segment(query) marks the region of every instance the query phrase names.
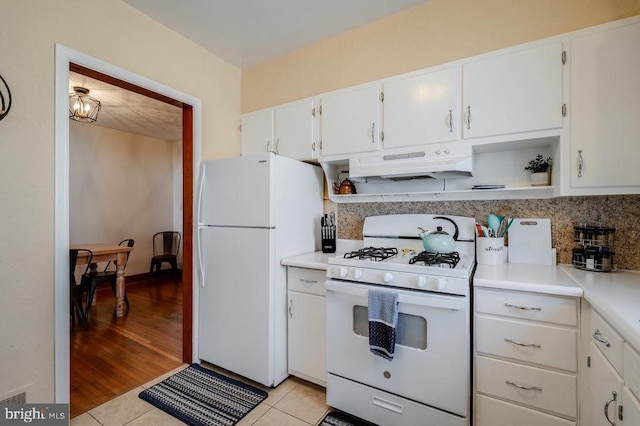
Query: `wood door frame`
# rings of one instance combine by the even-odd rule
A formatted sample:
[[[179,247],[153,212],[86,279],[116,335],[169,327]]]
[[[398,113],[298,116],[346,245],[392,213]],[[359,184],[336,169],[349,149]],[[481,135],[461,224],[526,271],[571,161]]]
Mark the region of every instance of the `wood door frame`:
[[[194,263],[193,248],[195,228],[194,215],[194,169],[201,159],[201,101],[197,98],[64,46],[56,44],[55,67],[55,113],[54,232],[54,390],[56,403],[69,403],[70,375],[69,296],[68,248],[69,244],[69,141],[68,96],[69,70],[80,71],[89,76],[183,108],[183,146],[182,159],[183,181],[183,340],[183,362],[192,363],[198,349],[194,347],[197,337],[197,325],[193,320],[197,307],[197,296],[193,280]]]

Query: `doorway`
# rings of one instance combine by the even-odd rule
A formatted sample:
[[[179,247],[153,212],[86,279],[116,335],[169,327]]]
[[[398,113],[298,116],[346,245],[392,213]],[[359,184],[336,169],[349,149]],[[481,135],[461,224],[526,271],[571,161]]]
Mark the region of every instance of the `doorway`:
[[[55,185],[55,225],[54,248],[55,290],[55,399],[57,403],[68,403],[70,386],[69,377],[69,286],[68,254],[69,240],[69,137],[68,108],[68,91],[69,69],[87,74],[93,78],[100,79],[114,85],[182,107],[183,149],[182,165],[183,175],[183,276],[182,282],[183,294],[183,348],[182,352],[183,362],[190,363],[194,358],[194,350],[193,343],[197,334],[193,320],[195,302],[193,280],[193,238],[194,224],[193,207],[194,185],[193,175],[195,164],[200,162],[200,145],[201,107],[200,100],[127,71],[70,49],[56,44],[56,78]]]

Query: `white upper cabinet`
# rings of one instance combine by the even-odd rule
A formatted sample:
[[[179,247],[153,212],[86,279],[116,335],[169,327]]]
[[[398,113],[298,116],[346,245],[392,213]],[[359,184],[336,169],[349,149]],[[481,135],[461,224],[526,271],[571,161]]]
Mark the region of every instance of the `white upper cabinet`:
[[[383,147],[391,148],[420,145],[441,142],[453,141],[458,138],[460,118],[459,66],[409,77],[397,79],[384,84],[383,112],[384,118],[384,134]]]
[[[241,149],[242,155],[249,155],[263,153],[275,150],[273,134],[273,110],[262,110],[256,112],[243,115],[241,119]]]
[[[571,100],[569,107],[571,126],[571,145],[570,184],[572,188],[584,188],[640,186],[640,176],[638,169],[640,156],[640,23],[589,34],[572,39],[570,55],[571,69]]]
[[[472,62],[464,63],[462,67],[463,81],[463,125],[462,133],[464,138],[473,138],[536,131],[562,127],[562,84],[563,50],[561,41],[551,44],[503,54]]]
[[[310,160],[317,157],[317,148],[319,140],[319,135],[317,99],[306,99],[304,100],[288,104],[275,108],[274,112],[275,116],[275,140],[274,151],[279,154],[288,157],[300,160]]]
[[[374,151],[379,148],[380,134],[379,116],[380,106],[380,92],[379,85],[375,84],[325,95],[322,98],[322,141],[321,152],[322,156],[331,156],[361,152]]]

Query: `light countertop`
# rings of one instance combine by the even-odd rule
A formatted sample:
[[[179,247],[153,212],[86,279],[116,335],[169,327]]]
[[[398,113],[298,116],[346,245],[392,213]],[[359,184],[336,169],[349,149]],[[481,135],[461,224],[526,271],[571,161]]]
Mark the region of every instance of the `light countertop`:
[[[640,271],[592,272],[578,269],[568,265],[562,265],[558,267],[565,273],[581,285],[584,291],[584,297],[603,318],[620,333],[627,342],[637,350],[640,350]]]
[[[507,264],[497,266],[481,265],[477,265],[473,281],[475,287],[487,287],[510,290],[524,291],[557,295],[583,297],[583,289],[579,284],[557,266],[505,263]]]
[[[311,269],[325,270],[327,269],[328,259],[341,254],[339,253],[324,253],[320,251],[315,251],[317,252],[308,253],[296,256],[285,258],[281,260],[281,265],[299,267]]]

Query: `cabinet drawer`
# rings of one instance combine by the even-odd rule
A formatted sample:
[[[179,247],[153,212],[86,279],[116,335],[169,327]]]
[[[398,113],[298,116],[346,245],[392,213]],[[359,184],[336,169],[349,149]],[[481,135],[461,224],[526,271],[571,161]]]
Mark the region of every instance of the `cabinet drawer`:
[[[593,308],[591,311],[591,326],[589,332],[591,340],[602,352],[606,358],[620,375],[623,375],[623,362],[624,340]]]
[[[625,343],[624,348],[624,380],[626,384],[639,400],[640,398],[640,354],[633,349],[628,343]]]
[[[523,407],[499,400],[480,395],[476,396],[476,404],[474,425],[479,426],[511,426],[515,425],[522,426],[575,426],[575,422]]]
[[[577,300],[573,298],[567,298],[522,292],[499,291],[486,289],[476,289],[476,312],[506,316],[515,318],[542,321],[573,326],[577,326]]]
[[[577,359],[577,333],[575,329],[563,328],[555,326],[548,326],[535,323],[504,319],[499,319],[476,315],[476,347],[478,352],[495,355],[546,366],[572,371],[576,371]]]
[[[565,374],[478,356],[476,360],[476,371],[477,391],[489,395],[495,396],[515,402],[573,418],[576,418],[576,375]]]
[[[324,283],[326,279],[326,271],[315,269],[293,267],[289,266],[288,269],[288,289],[290,290],[319,295],[324,296],[325,292]]]

